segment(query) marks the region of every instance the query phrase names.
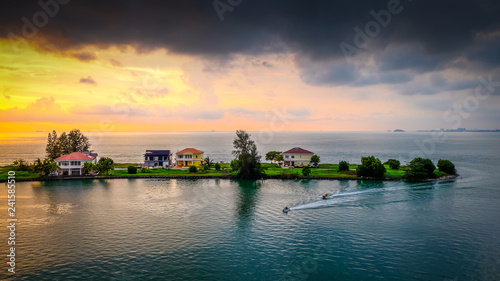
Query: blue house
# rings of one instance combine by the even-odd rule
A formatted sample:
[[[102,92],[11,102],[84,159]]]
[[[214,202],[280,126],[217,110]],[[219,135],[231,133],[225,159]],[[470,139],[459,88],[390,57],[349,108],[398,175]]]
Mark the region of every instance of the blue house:
[[[158,167],[163,167],[165,168],[171,165],[171,160],[172,156],[171,155],[170,150],[146,150],[146,152],[144,155],[144,166],[147,167],[157,168]]]

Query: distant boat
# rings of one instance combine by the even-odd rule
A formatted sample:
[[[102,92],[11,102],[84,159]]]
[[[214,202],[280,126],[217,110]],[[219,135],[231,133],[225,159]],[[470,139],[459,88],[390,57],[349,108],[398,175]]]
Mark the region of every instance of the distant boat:
[[[405,132],[405,131],[401,129],[397,129],[392,132]]]
[[[42,132],[44,131],[38,130],[35,132]]]
[[[215,132],[215,130],[211,130],[210,132]]]

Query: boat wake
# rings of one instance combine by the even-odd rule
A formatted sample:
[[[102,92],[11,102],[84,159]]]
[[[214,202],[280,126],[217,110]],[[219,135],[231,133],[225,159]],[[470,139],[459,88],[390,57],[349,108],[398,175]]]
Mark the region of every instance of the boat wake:
[[[322,208],[358,200],[364,199],[365,195],[376,193],[391,192],[398,190],[408,189],[408,187],[393,187],[391,188],[378,188],[358,191],[346,192],[342,192],[335,194],[328,195],[326,198],[316,201],[300,205],[294,206],[289,208],[289,211],[303,210],[310,209],[315,209]]]

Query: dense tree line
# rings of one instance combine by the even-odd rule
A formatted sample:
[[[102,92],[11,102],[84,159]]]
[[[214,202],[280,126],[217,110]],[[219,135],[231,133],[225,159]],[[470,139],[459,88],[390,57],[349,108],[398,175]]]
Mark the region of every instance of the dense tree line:
[[[74,152],[82,152],[90,150],[91,145],[88,138],[77,129],[74,129],[68,133],[64,132],[59,136],[57,134],[55,130],[48,134],[46,149],[46,157],[50,159],[55,159],[63,155],[68,154]]]

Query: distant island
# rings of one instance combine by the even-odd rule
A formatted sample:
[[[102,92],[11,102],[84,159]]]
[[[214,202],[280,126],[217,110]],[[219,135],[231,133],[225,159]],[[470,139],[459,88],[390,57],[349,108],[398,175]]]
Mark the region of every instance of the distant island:
[[[392,132],[406,132],[404,130],[400,129],[396,129]]]
[[[472,129],[470,130],[465,128],[451,129],[446,129],[440,128],[442,129],[424,130],[417,130],[417,132],[500,132],[500,129]]]

